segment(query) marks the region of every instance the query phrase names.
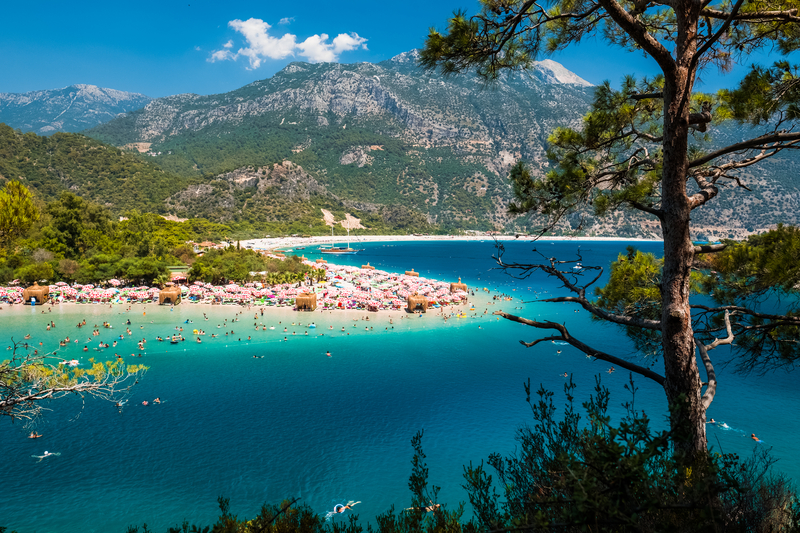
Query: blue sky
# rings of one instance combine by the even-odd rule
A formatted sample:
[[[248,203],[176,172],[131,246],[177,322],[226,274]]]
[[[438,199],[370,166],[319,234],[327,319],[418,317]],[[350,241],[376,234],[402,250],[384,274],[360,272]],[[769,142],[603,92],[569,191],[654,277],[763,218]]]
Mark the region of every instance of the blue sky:
[[[459,8],[475,13],[478,5],[474,0],[410,0],[403,2],[380,2],[361,0],[338,2],[311,0],[299,2],[205,0],[117,2],[69,2],[48,0],[40,2],[5,2],[0,28],[0,92],[22,92],[63,87],[79,82],[160,97],[185,92],[204,94],[226,92],[274,74],[291,61],[332,60],[347,63],[363,61],[377,62],[422,45],[429,27],[444,28],[448,17]],[[625,74],[650,75],[656,73],[655,64],[641,56],[610,49],[600,42],[590,41],[552,58],[588,81],[596,84],[607,78],[616,84]],[[715,90],[740,78],[744,69],[738,69],[722,79],[714,70],[703,75],[707,82],[703,90]],[[761,56],[762,63],[772,59]]]

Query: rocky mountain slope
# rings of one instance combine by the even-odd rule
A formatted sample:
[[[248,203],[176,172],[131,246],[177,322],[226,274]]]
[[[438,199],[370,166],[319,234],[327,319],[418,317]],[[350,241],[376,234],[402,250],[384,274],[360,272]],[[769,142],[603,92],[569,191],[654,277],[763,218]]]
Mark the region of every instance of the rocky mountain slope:
[[[509,167],[522,158],[540,176],[549,168],[544,152],[548,135],[556,126],[575,125],[589,108],[593,92],[589,84],[554,61],[542,61],[530,72],[508,76],[488,86],[472,75],[445,78],[418,69],[416,50],[377,64],[319,64],[293,63],[274,76],[221,95],[201,96],[188,93],[154,100],[142,108],[86,132],[92,137],[117,145],[146,150],[161,167],[184,176],[213,175],[216,189],[173,196],[170,209],[224,213],[226,208],[215,207],[223,197],[249,198],[232,207],[269,205],[263,178],[255,185],[227,179],[231,172],[248,173],[289,162],[302,167],[315,183],[340,203],[374,213],[382,213],[387,206],[401,206],[446,230],[473,229],[511,229],[532,231],[540,221],[508,218],[505,210],[512,196],[506,178]],[[748,171],[745,177],[753,193],[726,186],[719,198],[693,215],[699,234],[712,238],[738,236],[782,222],[800,223],[800,180],[794,155],[781,156]],[[572,216],[559,227],[560,231],[604,235],[659,236],[656,223],[637,213],[619,213],[599,221],[585,213]],[[716,131],[723,140],[747,135],[733,125]],[[222,183],[229,190],[220,197]]]
[[[78,84],[59,89],[36,91],[24,93],[0,93],[0,122],[25,132],[30,131],[47,136],[58,131],[75,132],[90,128],[113,119],[119,114],[141,108],[152,100],[145,95],[87,85]]]
[[[349,209],[376,228],[437,230],[496,229],[534,231],[542,221],[509,218],[505,212],[512,193],[506,178],[509,167],[522,158],[540,176],[548,169],[545,150],[547,136],[557,126],[576,125],[591,103],[593,87],[557,63],[543,60],[530,72],[505,77],[489,86],[469,75],[446,78],[419,70],[415,50],[377,64],[291,64],[274,76],[221,95],[183,94],[149,101],[146,105],[87,131],[88,135],[122,149],[105,150],[79,140],[59,140],[53,147],[37,141],[33,158],[17,152],[1,163],[0,174],[12,176],[28,165],[47,198],[64,187],[101,198],[116,213],[133,207],[186,217],[200,216],[222,221],[261,224],[295,224],[301,233],[320,222],[320,209],[333,209],[340,218]],[[698,237],[736,237],[782,222],[800,224],[800,158],[782,154],[741,175],[753,192],[726,186],[717,200],[692,214]],[[635,213],[617,213],[600,221],[583,212],[564,219],[559,231],[599,235],[659,236],[656,222]],[[714,135],[726,144],[752,135],[741,128],[729,125],[715,128]],[[123,193],[144,174],[158,194]],[[62,146],[75,144],[87,157],[73,165]],[[138,177],[125,175],[136,161],[146,164]],[[57,166],[51,152],[67,156]],[[98,168],[95,154],[109,154]]]
[[[504,180],[508,167],[522,157],[542,171],[544,167],[544,148],[547,135],[555,126],[576,123],[588,107],[593,92],[589,84],[552,61],[541,62],[533,72],[507,77],[488,87],[473,76],[446,78],[420,71],[416,64],[417,52],[411,51],[377,64],[320,64],[292,63],[273,77],[221,95],[203,96],[188,94],[156,99],[143,108],[86,132],[91,136],[118,146],[144,146],[161,167],[183,175],[219,174],[250,166],[259,167],[287,161],[300,165],[340,200],[372,206],[402,206],[426,215],[430,221],[447,227],[492,229],[506,224],[505,206],[510,199],[510,188]]]

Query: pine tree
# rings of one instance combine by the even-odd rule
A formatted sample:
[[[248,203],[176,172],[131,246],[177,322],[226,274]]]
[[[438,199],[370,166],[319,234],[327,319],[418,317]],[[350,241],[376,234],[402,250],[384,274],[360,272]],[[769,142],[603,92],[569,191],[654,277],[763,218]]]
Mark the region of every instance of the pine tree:
[[[717,380],[707,351],[733,339],[731,317],[754,315],[720,306],[708,310],[720,323],[716,331],[728,337],[704,341],[696,337],[690,300],[693,263],[701,252],[719,252],[724,246],[696,247],[690,239],[692,211],[717,198],[723,182],[747,188],[738,172],[800,143],[800,134],[788,126],[798,115],[799,79],[793,66],[782,60],[770,68],[754,67],[738,88],[711,96],[694,91],[698,73],[709,67],[728,69],[735,60],[744,61],[754,52],[776,48],[786,55],[800,46],[799,1],[709,1],[589,0],[482,0],[481,12],[471,17],[457,11],[444,33],[431,29],[420,57],[422,65],[449,75],[473,69],[487,80],[495,79],[505,70],[525,69],[541,54],[554,52],[596,35],[623,49],[642,52],[654,60],[662,73],[651,79],[626,78],[618,90],[605,83],[597,88],[594,104],[579,129],[559,128],[551,134],[549,158],[558,164],[544,179],[534,179],[522,164],[514,168],[511,177],[518,201],[509,208],[514,213],[547,215],[551,226],[575,208],[591,205],[599,215],[619,208],[632,208],[658,219],[664,239],[664,257],[658,276],[656,316],[612,312],[586,298],[586,286],[574,285],[559,261],[547,261],[534,266],[560,278],[575,295],[569,298],[604,320],[657,336],[664,363],[663,376],[635,365],[626,367],[656,380],[664,389],[672,409],[671,425],[681,436],[680,448],[690,458],[706,451],[705,412],[714,395]],[[707,153],[694,139],[707,131],[710,122],[729,118],[761,127],[760,135]],[[526,321],[530,325],[558,330],[558,337],[597,357],[600,352],[573,338],[562,324]],[[697,361],[698,352],[709,376],[704,384]],[[784,318],[796,326],[796,318]]]

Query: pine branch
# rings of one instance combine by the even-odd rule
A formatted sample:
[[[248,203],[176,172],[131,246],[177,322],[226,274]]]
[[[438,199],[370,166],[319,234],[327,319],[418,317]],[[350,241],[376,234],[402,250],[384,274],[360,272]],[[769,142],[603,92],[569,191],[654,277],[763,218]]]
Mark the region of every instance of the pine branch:
[[[559,340],[567,343],[591,357],[608,362],[615,365],[648,378],[656,382],[663,387],[664,385],[664,378],[660,375],[648,369],[625,360],[590,347],[572,336],[564,325],[548,321],[546,322],[540,322],[513,315],[500,311],[493,312],[493,314],[509,320],[530,326],[540,329],[552,329],[558,331],[560,335],[530,342],[520,341],[521,344],[527,347],[531,347],[545,340]]]

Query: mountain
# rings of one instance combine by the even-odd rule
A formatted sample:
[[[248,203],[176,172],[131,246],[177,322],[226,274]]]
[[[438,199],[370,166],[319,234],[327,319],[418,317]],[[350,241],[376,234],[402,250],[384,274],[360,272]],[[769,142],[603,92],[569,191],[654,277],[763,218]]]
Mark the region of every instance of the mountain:
[[[98,87],[93,85],[77,84],[60,89],[37,91],[22,93],[0,93],[0,122],[25,132],[30,131],[40,134],[49,135],[57,131],[76,132],[107,122],[120,114],[141,108],[152,100],[145,95]]]
[[[117,214],[133,208],[188,218],[200,217],[258,228],[290,228],[293,233],[317,232],[322,208],[334,212],[338,220],[350,211],[375,231],[535,230],[542,221],[509,217],[505,211],[512,194],[506,177],[511,164],[523,159],[539,177],[551,167],[545,153],[548,134],[557,126],[576,126],[590,106],[594,87],[556,62],[542,60],[529,71],[505,76],[489,86],[470,74],[446,78],[418,69],[416,50],[377,64],[291,64],[274,76],[224,94],[204,96],[189,93],[159,99],[84,132],[95,139],[58,133],[51,144],[17,135],[5,149],[0,141],[0,183],[3,177],[28,176],[46,200],[66,188],[101,202]],[[782,153],[740,173],[750,191],[737,187],[734,181],[723,182],[720,197],[692,214],[697,238],[739,237],[781,222],[800,224],[800,158]],[[639,213],[619,212],[600,220],[583,211],[565,218],[557,231],[595,235],[659,237],[657,222]],[[728,144],[754,135],[737,125],[714,126],[712,136]],[[702,147],[704,141],[700,135],[692,142]]]
[[[417,51],[410,51],[378,64],[291,63],[276,75],[225,94],[205,96],[185,94],[152,100],[145,107],[87,131],[87,135],[105,142],[150,153],[162,168],[185,176],[218,175],[246,167],[260,167],[288,161],[300,166],[341,201],[371,209],[399,205],[424,214],[430,222],[449,228],[493,229],[509,222],[504,212],[511,193],[505,178],[509,166],[522,157],[542,172],[546,166],[545,145],[549,132],[558,125],[576,124],[589,105],[593,91],[589,84],[553,61],[540,62],[532,72],[508,76],[489,86],[472,75],[447,78],[417,68]]]

